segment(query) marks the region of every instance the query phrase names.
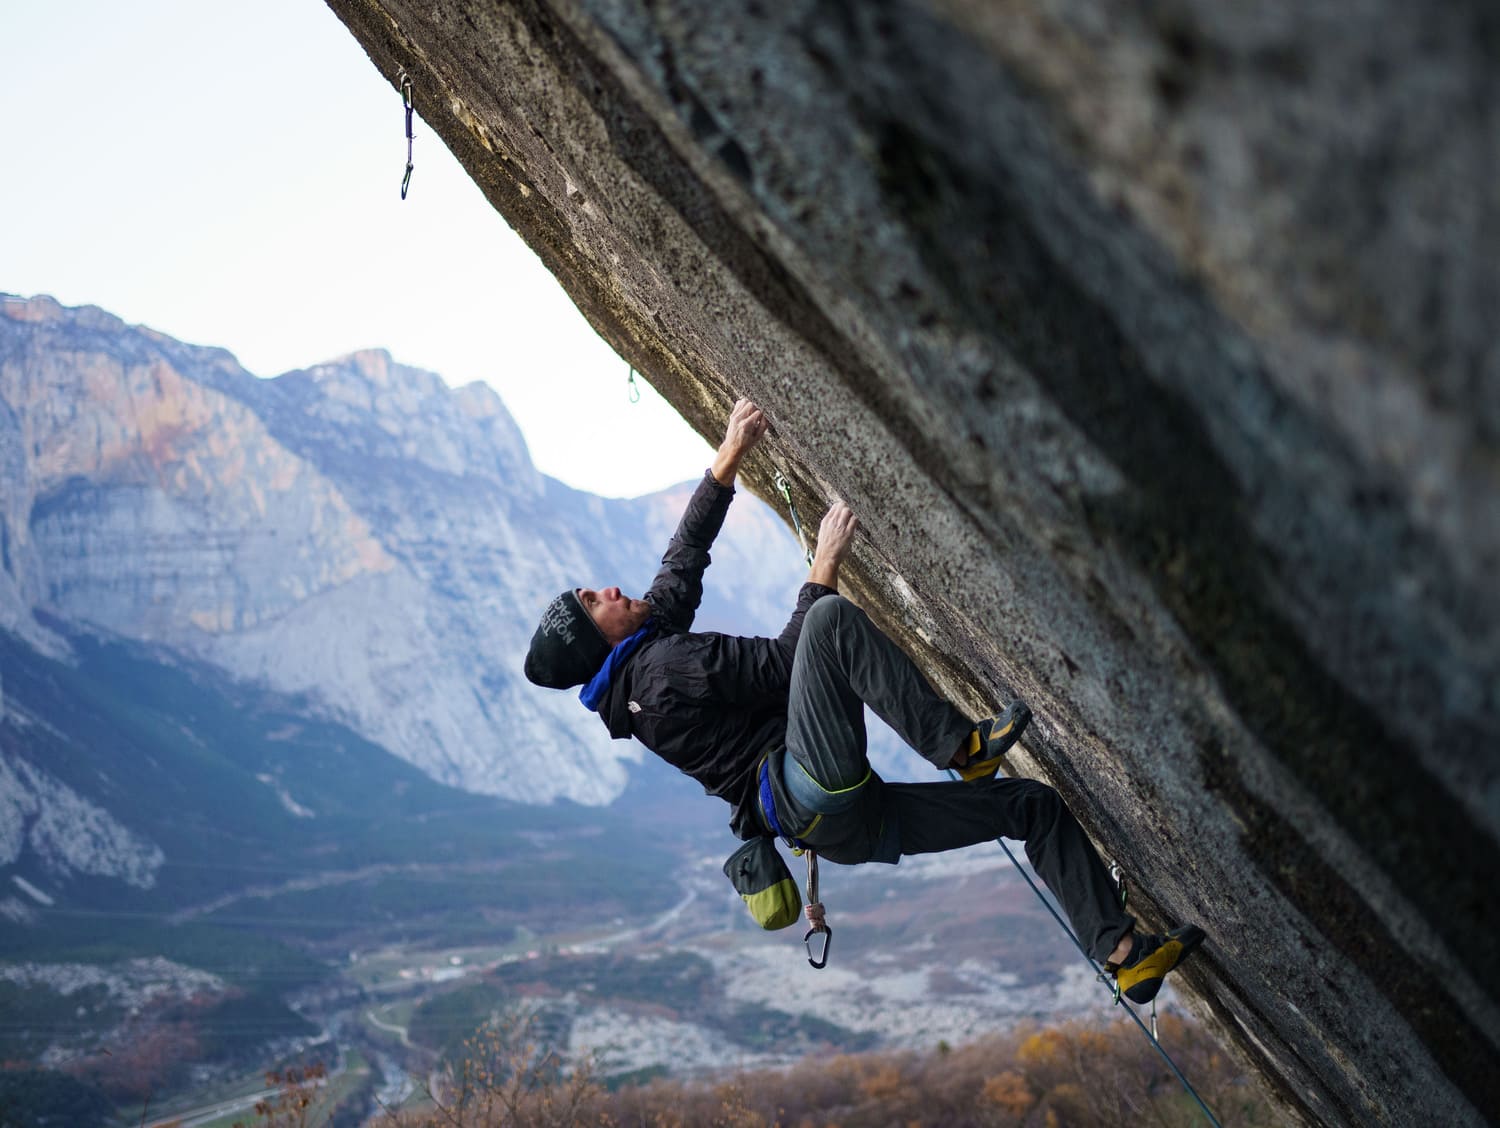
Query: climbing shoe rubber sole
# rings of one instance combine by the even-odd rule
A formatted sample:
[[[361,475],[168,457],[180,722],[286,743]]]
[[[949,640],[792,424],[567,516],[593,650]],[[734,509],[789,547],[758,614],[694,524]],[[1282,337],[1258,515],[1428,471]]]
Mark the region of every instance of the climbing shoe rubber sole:
[[[1150,937],[1146,943],[1155,943],[1134,964],[1115,970],[1116,981],[1125,998],[1136,1004],[1149,1003],[1159,991],[1167,974],[1180,966],[1205,939],[1205,933],[1195,925],[1183,925],[1162,936]]]

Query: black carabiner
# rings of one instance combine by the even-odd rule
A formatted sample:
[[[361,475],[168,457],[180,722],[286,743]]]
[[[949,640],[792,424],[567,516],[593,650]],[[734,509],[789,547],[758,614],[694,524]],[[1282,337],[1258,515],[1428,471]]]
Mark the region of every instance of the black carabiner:
[[[832,931],[831,926],[825,925],[820,928],[816,927],[810,928],[804,937],[804,943],[807,947],[809,964],[816,969],[824,969],[827,965]],[[816,958],[813,953],[812,937],[820,932],[824,937],[820,954]]]

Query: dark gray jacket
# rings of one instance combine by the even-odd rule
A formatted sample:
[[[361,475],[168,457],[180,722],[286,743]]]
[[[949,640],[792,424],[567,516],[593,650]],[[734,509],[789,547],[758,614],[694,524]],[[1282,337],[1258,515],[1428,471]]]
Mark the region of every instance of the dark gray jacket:
[[[797,640],[807,609],[834,590],[812,582],[802,585],[791,617],[777,638],[743,637],[689,630],[702,597],[702,576],[734,492],[707,473],[692,496],[645,599],[652,605],[657,631],[616,671],[598,711],[614,739],[637,738],[649,749],[702,784],[708,794],[724,799],[732,806],[730,825],[736,835],[746,839],[765,833],[757,812],[755,771],[763,754],[784,744],[789,683]]]

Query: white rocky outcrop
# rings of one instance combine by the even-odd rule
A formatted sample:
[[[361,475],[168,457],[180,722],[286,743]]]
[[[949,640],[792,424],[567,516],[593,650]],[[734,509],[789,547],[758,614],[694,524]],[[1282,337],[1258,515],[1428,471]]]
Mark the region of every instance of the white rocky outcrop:
[[[0,865],[12,865],[25,851],[36,857],[47,871],[61,879],[76,874],[114,878],[141,889],[151,889],[165,857],[158,847],[127,828],[112,815],[42,769],[17,756],[0,753]]]
[[[211,973],[177,963],[164,957],[151,957],[126,960],[116,965],[35,962],[0,964],[0,980],[21,987],[44,987],[66,997],[88,988],[103,987],[110,1002],[135,1012],[152,1001],[164,998],[186,998],[199,994],[217,994],[226,990],[225,981]]]

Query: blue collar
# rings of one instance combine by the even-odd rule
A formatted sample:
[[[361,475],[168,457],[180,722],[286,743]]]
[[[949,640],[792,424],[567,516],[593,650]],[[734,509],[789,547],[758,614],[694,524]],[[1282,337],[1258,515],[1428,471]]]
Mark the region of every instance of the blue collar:
[[[636,632],[615,646],[605,660],[601,668],[581,690],[579,696],[581,702],[591,711],[596,711],[607,692],[614,672],[655,630],[654,622],[648,618],[646,624]]]

